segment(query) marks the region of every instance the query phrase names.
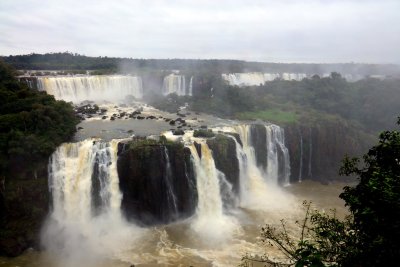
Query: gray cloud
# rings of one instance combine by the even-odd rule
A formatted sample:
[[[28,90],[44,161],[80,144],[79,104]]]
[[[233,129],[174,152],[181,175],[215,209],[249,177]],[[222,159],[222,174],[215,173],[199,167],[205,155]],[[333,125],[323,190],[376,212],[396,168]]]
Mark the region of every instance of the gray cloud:
[[[113,56],[143,58],[228,58],[263,61],[286,62],[341,62],[400,63],[400,54],[398,50],[400,43],[400,1],[394,0],[367,1],[321,0],[283,0],[279,1],[257,0],[209,0],[185,1],[174,0],[96,1],[72,0],[68,1],[46,0],[0,0],[0,55],[68,51],[95,56]]]

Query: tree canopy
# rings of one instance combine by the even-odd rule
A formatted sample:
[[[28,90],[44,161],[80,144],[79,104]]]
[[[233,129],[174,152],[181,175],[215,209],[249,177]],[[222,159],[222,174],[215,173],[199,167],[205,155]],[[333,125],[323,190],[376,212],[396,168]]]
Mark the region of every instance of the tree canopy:
[[[33,165],[44,158],[47,158],[55,149],[58,145],[72,137],[75,131],[75,127],[78,122],[73,110],[72,105],[63,101],[56,101],[53,96],[48,95],[44,92],[29,89],[27,86],[19,82],[15,77],[16,70],[0,60],[0,165],[0,174],[5,175],[13,165],[23,162],[27,165]]]

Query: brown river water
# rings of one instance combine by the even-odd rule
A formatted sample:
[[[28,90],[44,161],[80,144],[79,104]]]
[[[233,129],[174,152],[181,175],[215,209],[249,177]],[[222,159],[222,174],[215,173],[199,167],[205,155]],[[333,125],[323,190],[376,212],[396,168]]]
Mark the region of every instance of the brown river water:
[[[254,210],[240,208],[229,214],[238,228],[228,233],[223,238],[209,239],[204,241],[202,237],[195,233],[190,219],[182,222],[164,226],[153,227],[142,229],[132,226],[134,235],[140,232],[139,237],[132,238],[132,242],[128,242],[125,247],[120,247],[114,252],[112,257],[89,259],[83,257],[72,262],[61,260],[58,256],[46,251],[38,252],[33,250],[29,250],[19,257],[13,258],[0,258],[0,267],[63,267],[70,266],[103,267],[110,266],[114,267],[145,266],[236,266],[240,263],[241,257],[248,253],[261,255],[267,251],[274,256],[274,251],[258,243],[258,238],[261,226],[267,223],[278,225],[281,219],[285,219],[290,229],[294,231],[298,230],[293,221],[301,219],[304,214],[301,204],[304,200],[312,201],[314,207],[321,210],[336,209],[338,217],[344,217],[347,212],[343,201],[338,197],[346,183],[334,183],[327,185],[311,181],[302,181],[304,182],[285,187],[282,191],[274,192],[270,203],[264,203],[265,208]],[[210,220],[208,228],[213,228],[214,221]],[[215,229],[224,229],[220,227]]]

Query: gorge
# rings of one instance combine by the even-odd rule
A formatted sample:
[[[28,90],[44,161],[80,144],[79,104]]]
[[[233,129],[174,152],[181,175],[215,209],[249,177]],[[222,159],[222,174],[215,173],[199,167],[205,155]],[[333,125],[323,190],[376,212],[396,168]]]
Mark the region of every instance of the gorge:
[[[234,119],[220,118],[190,109],[190,104],[182,106],[176,113],[161,111],[142,102],[149,90],[155,91],[171,100],[170,92],[180,97],[196,96],[204,82],[201,77],[170,74],[152,88],[148,87],[148,79],[129,75],[57,76],[26,78],[26,83],[59,99],[73,102],[82,120],[72,142],[60,145],[50,158],[46,175],[46,160],[34,171],[26,171],[26,175],[37,174],[42,186],[32,193],[22,186],[21,194],[36,194],[42,196],[42,201],[28,204],[30,208],[41,210],[41,214],[33,220],[36,224],[30,233],[18,233],[0,243],[3,254],[18,255],[31,246],[44,249],[39,258],[46,261],[46,266],[101,266],[111,262],[113,266],[139,265],[188,264],[230,266],[240,261],[241,255],[248,252],[259,252],[254,245],[260,223],[278,221],[283,215],[298,218],[299,202],[290,192],[298,183],[313,180],[328,184],[336,179],[340,160],[346,154],[354,155],[362,152],[365,146],[365,138],[351,126],[340,123],[321,124],[297,123],[279,125],[264,121],[241,121]]]

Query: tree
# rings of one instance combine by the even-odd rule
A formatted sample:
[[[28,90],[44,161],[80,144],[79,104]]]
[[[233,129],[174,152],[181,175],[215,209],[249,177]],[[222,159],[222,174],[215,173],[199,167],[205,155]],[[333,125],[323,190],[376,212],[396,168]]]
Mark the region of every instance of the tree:
[[[262,228],[261,235],[262,241],[279,249],[286,258],[282,260],[274,260],[266,255],[259,257],[244,256],[241,266],[248,266],[249,262],[255,261],[264,262],[274,266],[311,266],[315,267],[324,266],[361,266],[366,267],[371,266],[392,266],[400,257],[400,132],[395,130],[382,132],[379,137],[379,143],[370,149],[368,153],[363,156],[363,162],[358,158],[345,158],[339,173],[343,175],[355,175],[359,182],[356,186],[346,186],[340,197],[344,200],[351,214],[344,220],[339,220],[333,215],[310,210],[310,203],[305,203],[306,210],[305,219],[301,223],[295,222],[300,225],[301,233],[297,239],[292,239],[283,220],[280,231],[270,224]],[[400,126],[400,116],[397,122]]]
[[[360,168],[360,160],[356,158],[351,159],[345,158],[341,173],[347,175],[356,175],[360,181],[356,187],[345,187],[343,192],[340,196],[346,203],[354,217],[354,227],[357,231],[360,244],[359,250],[352,260],[362,266],[389,266],[394,262],[398,261],[400,254],[400,132],[396,130],[381,133],[379,139],[379,144],[370,149],[368,153],[363,157],[363,164]],[[397,123],[400,125],[400,116]]]

